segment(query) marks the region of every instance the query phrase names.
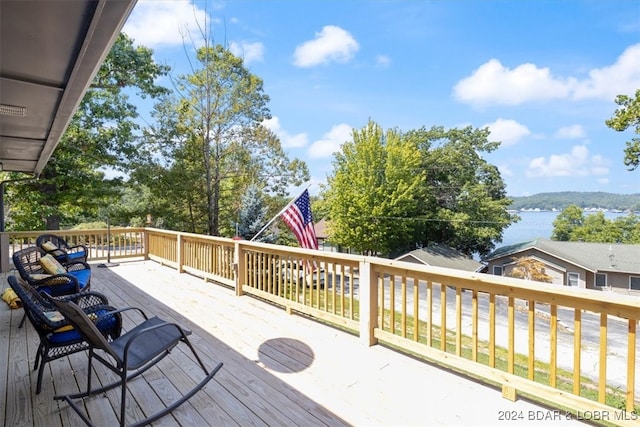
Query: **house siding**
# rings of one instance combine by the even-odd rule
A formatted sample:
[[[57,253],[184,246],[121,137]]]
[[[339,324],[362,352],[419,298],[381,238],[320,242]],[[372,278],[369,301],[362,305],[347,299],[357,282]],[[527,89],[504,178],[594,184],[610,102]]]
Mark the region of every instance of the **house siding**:
[[[595,274],[591,273],[588,277],[588,287],[598,290],[605,291],[611,291],[624,294],[640,296],[640,291],[636,290],[630,290],[629,285],[630,277],[640,277],[640,272],[631,274],[627,273],[607,272],[600,272],[606,274],[607,278],[607,282],[605,287],[595,287]]]
[[[552,283],[568,287],[569,281],[569,273],[576,273],[578,277],[577,287],[601,291],[610,291],[628,295],[640,296],[640,289],[630,289],[630,277],[640,278],[640,265],[637,261],[640,251],[640,245],[609,244],[582,242],[561,242],[539,239],[496,249],[494,253],[485,259],[487,273],[492,274],[494,266],[502,267],[504,276],[510,276],[515,268],[515,260],[520,257],[533,258],[545,263],[545,273],[552,277]],[[606,275],[606,286],[595,286],[597,273]]]
[[[551,283],[564,286],[568,286],[568,277],[567,273],[572,272],[578,273],[579,276],[578,287],[583,288],[587,288],[587,271],[572,264],[531,247],[530,249],[515,254],[511,254],[507,256],[494,259],[487,263],[488,272],[493,272],[493,266],[501,266],[503,269],[503,275],[507,276],[511,276],[514,268],[516,267],[515,262],[515,258],[526,257],[524,258],[534,257],[545,263],[545,273],[553,278]],[[592,278],[592,284],[596,279]]]

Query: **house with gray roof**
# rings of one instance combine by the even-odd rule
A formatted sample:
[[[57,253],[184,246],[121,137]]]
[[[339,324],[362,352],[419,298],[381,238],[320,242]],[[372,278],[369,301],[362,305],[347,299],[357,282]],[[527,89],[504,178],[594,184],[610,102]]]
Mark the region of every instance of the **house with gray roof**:
[[[557,241],[539,238],[535,240],[502,247],[497,249],[483,259],[486,264],[485,273],[507,276],[511,276],[516,265],[516,260],[520,258],[530,258],[544,263],[544,273],[552,278],[552,282],[560,285],[599,290],[607,290],[640,295],[640,245],[604,243],[574,242]]]
[[[464,254],[446,245],[440,244],[432,244],[427,247],[414,250],[396,258],[396,260],[423,264],[425,265],[455,269],[467,271],[477,272],[482,270],[485,265]]]

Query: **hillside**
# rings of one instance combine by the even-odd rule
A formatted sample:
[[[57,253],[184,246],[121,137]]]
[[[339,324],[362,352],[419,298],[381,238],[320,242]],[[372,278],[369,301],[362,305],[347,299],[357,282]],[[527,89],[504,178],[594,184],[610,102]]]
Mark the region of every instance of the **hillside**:
[[[513,202],[510,208],[515,210],[530,209],[553,210],[551,209],[561,210],[570,205],[574,204],[582,208],[594,208],[614,210],[625,210],[640,211],[640,194],[618,194],[602,192],[555,192],[551,193],[541,193],[530,196],[522,197],[512,197]]]

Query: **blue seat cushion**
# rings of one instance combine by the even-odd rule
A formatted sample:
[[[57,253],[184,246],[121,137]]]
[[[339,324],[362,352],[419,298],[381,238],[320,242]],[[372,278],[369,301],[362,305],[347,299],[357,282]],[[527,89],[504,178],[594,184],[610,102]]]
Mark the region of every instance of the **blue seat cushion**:
[[[89,269],[85,269],[83,270],[71,271],[67,273],[75,277],[78,281],[79,286],[80,290],[82,290],[89,284],[91,276],[91,270]]]
[[[79,260],[84,260],[86,257],[85,251],[83,250],[75,252],[71,252],[67,254],[68,258],[70,261]]]
[[[73,343],[82,341],[83,339],[76,329],[70,329],[59,332],[53,332],[49,337],[49,341],[54,344],[59,345],[71,344]],[[108,331],[112,329],[116,326],[116,317],[113,315],[109,315],[99,321],[96,325],[100,331]],[[108,309],[100,309],[95,311],[95,315],[99,317],[108,313]]]

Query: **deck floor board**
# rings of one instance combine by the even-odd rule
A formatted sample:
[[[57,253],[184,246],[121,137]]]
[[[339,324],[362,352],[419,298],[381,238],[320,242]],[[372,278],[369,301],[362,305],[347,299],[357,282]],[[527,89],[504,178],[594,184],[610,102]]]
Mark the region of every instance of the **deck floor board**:
[[[153,426],[350,426],[486,425],[498,423],[499,411],[549,410],[522,399],[512,402],[501,397],[500,391],[431,365],[400,354],[383,346],[367,347],[355,336],[300,316],[287,314],[282,308],[270,305],[250,296],[236,297],[234,290],[150,261],[136,260],[102,268],[92,263],[92,290],[104,293],[112,305],[141,307],[146,313],[179,323],[192,331],[191,340],[209,369],[223,361],[224,366],[207,386],[173,413],[155,422]],[[53,401],[53,394],[75,392],[86,387],[87,354],[79,353],[51,362],[45,370],[41,395],[35,395],[37,372],[32,370],[38,339],[30,324],[17,328],[23,310],[11,310],[3,303],[0,307],[0,365],[4,370],[0,383],[0,424],[25,427],[81,425],[81,419],[62,401]],[[204,375],[186,347],[179,344],[159,365],[131,382],[126,419],[130,423],[158,409],[195,384]],[[120,395],[118,389],[85,400],[85,407],[97,426],[111,426],[117,422]],[[114,375],[95,362],[95,385],[112,380]],[[133,311],[124,314],[125,330],[141,319]],[[3,289],[8,286],[5,275]]]

